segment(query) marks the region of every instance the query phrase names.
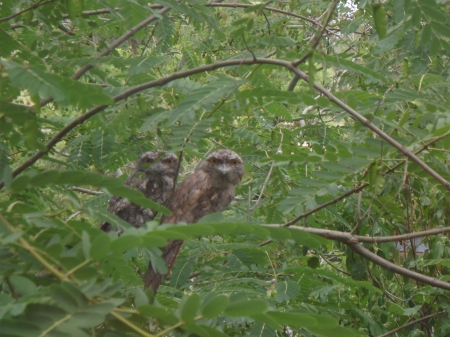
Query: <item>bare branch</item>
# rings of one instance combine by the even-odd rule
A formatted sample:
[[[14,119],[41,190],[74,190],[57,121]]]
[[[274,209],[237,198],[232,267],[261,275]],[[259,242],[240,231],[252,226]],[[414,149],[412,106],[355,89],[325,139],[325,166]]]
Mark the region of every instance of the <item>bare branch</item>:
[[[351,244],[346,243],[354,252],[361,256],[385,269],[404,276],[408,278],[413,279],[417,281],[422,282],[431,286],[450,291],[450,283],[428,276],[412,271],[388,261],[373,253],[369,250],[365,248],[361,245],[357,243]]]
[[[104,193],[100,191],[93,191],[88,189],[77,187],[72,187],[71,190],[87,194],[94,195],[103,195]]]
[[[306,54],[300,59],[296,61],[293,62],[293,66],[297,67],[299,65],[303,63],[311,54],[317,47],[319,43],[321,38],[325,32],[334,11],[336,7],[340,0],[334,0],[330,6],[327,13],[327,17],[325,18],[324,22],[319,31],[314,37],[312,40],[311,47],[310,51]],[[291,91],[293,90],[289,90],[287,91]]]
[[[443,185],[446,189],[450,190],[450,183],[419,158],[415,154],[399,143],[375,125],[369,120],[340,100],[325,88],[314,82],[314,88],[320,92],[332,102],[336,104],[365,126],[371,130],[404,155],[409,158],[436,180]],[[305,81],[309,83],[309,77],[302,71],[296,68],[290,70],[296,73]]]
[[[300,220],[305,218],[312,214],[316,213],[320,210],[338,202],[343,199],[355,193],[357,193],[369,185],[370,184],[366,183],[364,184],[359,186],[347,192],[342,195],[331,200],[311,210],[284,224],[283,227],[289,227],[291,226]],[[263,242],[257,245],[260,246],[264,246],[269,244],[273,242],[274,241],[270,239],[268,240]]]
[[[289,227],[297,230],[301,230],[327,238],[345,243],[351,242],[370,243],[375,243],[375,244],[405,240],[409,240],[414,238],[431,236],[450,232],[450,226],[437,228],[418,232],[399,235],[391,236],[386,236],[382,237],[378,236],[372,237],[366,236],[352,235],[351,233],[347,233],[338,231],[323,229],[295,226]],[[272,227],[284,227],[284,225],[265,225]]]
[[[170,7],[163,7],[158,13],[158,17],[157,15],[153,15],[133,27],[120,37],[114,41],[105,49],[96,56],[95,60],[108,55],[112,52],[120,45],[134,35],[140,30],[159,18],[159,16],[164,14],[170,10]],[[87,64],[79,69],[70,79],[77,80],[82,77],[81,76],[95,66],[91,64]],[[50,98],[45,99],[40,102],[41,107],[53,101],[53,97],[48,97]]]
[[[283,225],[284,227],[288,227],[292,225],[302,219],[308,217],[308,216],[317,212],[320,210],[329,206],[336,203],[341,200],[351,195],[360,191],[370,185],[367,183],[363,183],[365,184],[360,185],[349,191],[340,196],[333,199],[307,212],[288,222]]]
[[[259,196],[253,207],[250,207],[250,199],[249,200],[249,204],[248,217],[249,219],[250,215],[256,208],[259,204],[263,195],[265,189],[271,176],[275,161],[272,161],[272,163],[266,178],[260,191]],[[282,145],[283,143],[284,135],[281,131],[280,143],[279,146],[276,153],[282,152],[281,151]],[[249,191],[251,194],[251,188],[249,185]],[[250,194],[249,198],[251,198]]]
[[[18,12],[7,17],[1,18],[0,17],[0,22],[5,21],[7,21],[20,15],[26,12],[34,9],[47,4],[54,2],[56,0],[50,0],[45,2],[39,1],[35,4]]]
[[[280,13],[288,16],[292,16],[309,22],[313,24],[313,25],[320,26],[320,23],[314,20],[304,16],[291,12],[283,10],[278,9],[273,7],[267,7],[264,7],[264,10],[268,10],[274,12]],[[248,8],[253,6],[255,5],[250,4],[228,3],[210,3],[205,6],[210,7],[218,7],[237,8]],[[330,31],[327,28],[327,32],[334,34],[334,33]]]
[[[441,316],[445,314],[444,310],[443,312],[440,312],[426,316],[420,318],[412,321],[403,325],[384,334],[377,336],[380,337],[385,337],[395,333],[398,331],[402,330],[410,326],[420,322],[426,320],[436,317]]]
[[[297,226],[292,226],[292,228],[321,236],[329,240],[334,240],[339,241],[347,245],[359,255],[376,264],[383,268],[423,283],[446,290],[450,290],[450,283],[439,280],[407,269],[390,262],[382,258],[360,245],[361,242],[371,243],[390,242],[403,239],[422,236],[427,236],[449,232],[450,232],[450,227],[439,228],[432,230],[424,231],[416,233],[396,236],[384,237],[372,237],[358,236],[337,231],[301,227]],[[263,225],[269,227],[281,227],[284,225]]]
[[[284,67],[300,76],[304,81],[309,82],[309,77],[304,72],[297,68],[291,63],[283,60],[262,58],[249,59],[245,58],[217,62],[210,64],[174,73],[156,80],[141,84],[126,90],[112,99],[117,102],[125,99],[136,93],[155,87],[164,85],[177,79],[183,78],[204,72],[211,71],[221,68],[239,65],[265,64],[276,65]],[[320,92],[332,102],[340,107],[371,130],[421,167],[426,172],[434,178],[445,187],[450,190],[450,183],[447,181],[413,153],[376,126],[363,116],[343,102],[322,86],[314,82],[314,88]],[[58,143],[69,132],[75,127],[83,123],[88,119],[98,113],[106,109],[108,105],[102,105],[91,109],[74,120],[65,127],[46,144],[47,150],[38,152],[13,171],[13,177],[17,176],[21,172],[28,167],[32,165]],[[287,226],[299,220],[295,219],[285,225]],[[4,182],[0,182],[0,189],[4,187]]]
[[[329,9],[328,10],[327,16],[321,28],[317,34],[313,38],[310,50],[298,60],[293,62],[293,65],[296,67],[305,62],[311,55],[318,45],[322,36],[327,28],[329,22],[334,11],[336,7],[340,0],[334,0]],[[294,74],[288,86],[287,91],[293,91],[301,76]]]

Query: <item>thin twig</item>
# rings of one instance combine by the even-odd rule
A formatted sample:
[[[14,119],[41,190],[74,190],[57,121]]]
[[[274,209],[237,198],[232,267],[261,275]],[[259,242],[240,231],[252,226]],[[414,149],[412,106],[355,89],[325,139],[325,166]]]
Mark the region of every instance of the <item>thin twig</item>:
[[[333,230],[313,228],[308,227],[296,226],[289,227],[298,230],[302,230],[306,232],[321,236],[325,238],[343,242],[345,243],[348,242],[371,243],[377,244],[382,243],[393,242],[403,240],[407,240],[420,237],[424,237],[436,235],[450,232],[450,226],[437,228],[434,229],[399,235],[387,236],[367,236],[353,235],[349,233],[342,232]],[[285,227],[281,224],[266,224],[263,226],[274,227]]]
[[[338,202],[339,201],[351,195],[360,191],[369,185],[368,183],[364,183],[347,192],[342,195],[331,200],[309,211],[304,213],[296,218],[288,222],[283,225],[284,227],[288,227],[294,224],[300,220],[309,216],[310,215],[315,213],[322,209],[327,207]]]
[[[292,16],[309,22],[313,24],[313,25],[320,26],[320,23],[314,20],[304,16],[291,12],[283,10],[278,9],[273,7],[267,7],[267,6],[262,9],[282,14],[289,16]],[[246,8],[254,6],[253,4],[228,3],[209,3],[205,6],[210,7],[215,7],[242,8]],[[331,34],[336,34],[327,28],[327,32]]]
[[[395,333],[410,326],[425,320],[427,320],[435,317],[444,315],[447,312],[441,311],[443,312],[440,312],[433,314],[414,320],[388,332],[384,334],[377,336],[380,337],[385,337]]]
[[[120,321],[129,328],[133,330],[139,334],[140,336],[147,337],[155,337],[156,335],[150,333],[143,330],[138,326],[134,324],[130,321],[126,319],[116,312],[117,311],[115,308],[114,310],[109,313],[109,314],[113,316],[118,320]]]
[[[0,22],[5,21],[7,21],[20,15],[22,15],[21,14],[39,7],[53,2],[56,0],[50,0],[45,2],[39,1],[35,4],[29,7],[24,9],[9,16],[8,17],[0,18]]]
[[[134,94],[150,88],[164,85],[177,79],[183,78],[204,72],[226,67],[239,65],[264,64],[277,65],[286,68],[299,76],[309,84],[309,77],[304,72],[297,68],[290,62],[277,59],[257,58],[255,59],[242,59],[222,61],[174,73],[156,80],[144,83],[128,89],[113,98],[114,102],[118,102],[127,98]],[[312,86],[331,101],[375,133],[404,155],[409,158],[446,188],[450,191],[450,183],[419,158],[413,153],[375,125],[366,118],[343,102],[322,86],[316,83]],[[67,125],[46,144],[47,150],[38,152],[29,158],[21,165],[13,171],[13,177],[16,176],[43,156],[60,141],[62,140],[65,135],[78,125],[82,124],[91,117],[104,110],[109,106],[103,105],[94,108],[88,111],[77,118]],[[3,180],[0,184],[0,189],[4,187]]]
[[[170,7],[163,7],[158,13],[158,17],[157,15],[153,15],[133,27],[120,37],[114,41],[105,49],[96,56],[94,60],[97,60],[102,57],[108,55],[116,49],[120,45],[134,35],[140,30],[159,18],[159,16],[164,14],[170,10]],[[81,76],[95,66],[92,64],[87,64],[79,69],[70,79],[77,80],[82,77]],[[48,97],[50,98],[45,99],[40,102],[41,107],[53,101],[53,97]]]
[[[249,209],[249,215],[254,211],[259,204],[262,198],[263,193],[265,188],[266,187],[272,173],[273,168],[275,163],[275,161],[272,161],[271,166],[264,182],[260,192],[257,200],[253,206]]]
[[[310,51],[301,58],[298,60],[293,62],[293,66],[297,67],[299,65],[303,63],[311,54],[317,47],[330,21],[336,7],[340,0],[334,0],[330,6],[328,10],[327,15],[319,31],[314,37],[312,40]]]
[[[297,230],[303,230],[303,231],[321,236],[329,240],[334,240],[339,241],[345,244],[359,255],[383,268],[406,277],[429,285],[438,288],[450,291],[450,283],[412,271],[388,261],[373,253],[361,245],[360,242],[388,242],[384,239],[389,238],[387,237],[382,237],[374,238],[376,237],[355,236],[350,234],[337,231],[325,230],[313,228],[308,228],[296,226],[290,227]],[[444,227],[446,228],[441,228],[434,232],[442,233],[446,232],[450,232],[450,227]],[[424,233],[431,235],[432,230],[430,231],[424,231],[420,233],[425,237]],[[263,225],[269,227],[282,227],[282,225]],[[392,242],[401,236],[389,237],[393,239]]]
[[[76,212],[70,216],[65,220],[67,222],[71,220],[77,216],[82,213],[82,211],[78,211]]]
[[[349,276],[352,275],[340,269],[333,264],[325,258],[322,254],[318,253],[320,257],[322,257],[323,260],[334,269],[345,275]]]
[[[358,192],[363,189],[370,185],[367,183],[365,183],[347,192],[340,196],[335,198],[330,201],[320,205],[317,207],[311,210],[284,224],[283,227],[289,227],[291,226],[300,220],[304,218],[306,219],[308,216],[317,212],[322,209],[327,207],[338,202],[343,199],[353,194]],[[274,240],[270,239],[268,240],[263,242],[257,245],[260,246],[264,246],[269,244],[273,242],[273,241]]]
[[[18,240],[23,247],[25,249],[32,255],[46,268],[61,281],[65,281],[66,280],[66,276],[59,271],[50,263],[31,245],[23,237],[19,237],[19,239]],[[16,232],[14,228],[0,212],[0,219],[4,224],[10,231],[11,233],[15,234]]]
[[[334,11],[336,7],[340,0],[334,0],[329,9],[328,8],[328,13],[326,18],[318,33],[313,37],[310,50],[305,54],[298,60],[293,62],[293,66],[297,67],[301,64],[305,62],[312,54],[319,44],[320,40],[324,33]],[[287,91],[293,91],[300,78],[299,74],[294,74],[288,86]]]
[[[253,206],[254,207],[250,207],[248,213],[248,217],[254,211],[259,204],[261,200],[265,189],[267,185],[269,180],[272,173],[275,162],[276,161],[272,161],[272,163],[266,178],[263,184],[257,200]],[[281,150],[282,145],[284,137],[284,135],[281,131],[281,137],[279,146],[276,153],[279,153]]]
[[[99,191],[95,191],[79,187],[72,187],[71,190],[87,194],[94,195],[100,195],[104,194],[103,192]]]

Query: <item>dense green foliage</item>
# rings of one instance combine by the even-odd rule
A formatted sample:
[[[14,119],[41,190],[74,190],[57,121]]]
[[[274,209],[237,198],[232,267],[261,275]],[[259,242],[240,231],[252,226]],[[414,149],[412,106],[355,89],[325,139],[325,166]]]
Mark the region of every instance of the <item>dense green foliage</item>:
[[[449,297],[450,244],[446,233],[450,215],[448,152],[450,145],[450,69],[447,62],[450,49],[450,1],[442,0],[333,1],[293,1],[210,3],[205,0],[155,0],[153,4],[140,0],[78,0],[22,1],[4,0],[0,6],[0,324],[2,336],[339,336],[378,336],[400,327],[398,336],[450,336]],[[157,207],[140,193],[122,186],[135,159],[146,150],[163,149],[183,155],[179,182],[210,152],[225,147],[238,152],[245,161],[246,175],[236,191],[236,201],[222,214],[214,214],[193,225],[159,226],[157,221],[137,230],[105,210],[111,193],[122,196],[144,206]],[[171,274],[155,295],[143,289],[142,277],[150,260],[161,269],[160,249],[170,239],[182,239],[186,242]],[[429,250],[420,255],[415,248],[400,252],[393,237],[379,244],[369,238],[415,233],[432,229],[437,231],[421,235]],[[105,233],[97,228],[102,219],[123,228],[123,234]],[[279,229],[274,224],[304,226]],[[159,205],[160,215],[169,212]]]

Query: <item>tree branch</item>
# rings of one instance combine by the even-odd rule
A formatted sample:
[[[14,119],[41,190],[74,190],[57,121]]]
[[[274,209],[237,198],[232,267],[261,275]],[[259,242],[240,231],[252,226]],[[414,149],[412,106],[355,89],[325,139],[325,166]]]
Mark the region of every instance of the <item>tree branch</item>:
[[[298,60],[293,62],[293,66],[297,67],[308,59],[319,44],[320,40],[324,33],[334,11],[336,7],[340,0],[334,0],[329,9],[328,8],[328,13],[326,18],[318,33],[314,36],[310,50],[302,57]],[[299,80],[301,76],[294,74],[288,86],[287,91],[293,91]]]
[[[314,82],[314,88],[320,92],[332,102],[339,106],[353,117],[375,133],[398,150],[405,156],[409,158],[436,180],[443,185],[446,189],[450,190],[450,183],[446,180],[430,167],[427,165],[419,158],[415,154],[399,143],[375,125],[369,120],[340,100],[325,88]],[[290,70],[296,73],[305,81],[309,84],[309,77],[302,71],[296,68],[290,69]]]
[[[306,54],[300,59],[296,61],[293,62],[293,65],[297,67],[299,65],[303,63],[311,54],[317,47],[319,43],[321,38],[325,32],[334,11],[336,7],[340,0],[334,0],[330,6],[328,10],[327,16],[324,22],[319,31],[314,37],[312,41],[310,51]],[[293,91],[291,90],[287,89],[289,90],[287,91]]]
[[[292,228],[321,236],[327,239],[339,241],[347,245],[359,255],[376,264],[383,268],[423,283],[439,288],[450,291],[450,283],[439,280],[407,269],[390,262],[373,253],[358,243],[363,242],[372,243],[389,242],[404,239],[408,236],[413,237],[434,235],[446,232],[450,232],[450,227],[438,228],[437,229],[410,234],[387,237],[372,237],[358,236],[337,231],[292,226]],[[281,227],[284,225],[263,225],[269,227]]]
[[[367,236],[353,235],[349,233],[331,230],[314,228],[297,226],[291,226],[289,227],[297,230],[302,230],[306,232],[318,235],[328,239],[339,241],[345,243],[353,242],[364,243],[372,243],[377,244],[404,240],[408,240],[420,237],[426,237],[450,232],[450,226],[437,228],[418,232],[399,235],[391,236],[382,236],[384,237],[376,236]],[[274,227],[284,227],[284,225],[275,224],[265,225],[265,226]]]
[[[297,68],[290,62],[277,59],[257,58],[245,59],[232,60],[222,61],[182,71],[176,72],[172,74],[131,88],[113,97],[114,103],[125,99],[136,93],[155,87],[164,85],[177,79],[183,78],[204,72],[211,71],[221,68],[240,65],[267,64],[284,67],[298,75],[305,81],[309,83],[309,77],[304,72]],[[314,88],[320,92],[332,102],[340,107],[387,142],[413,161],[450,191],[450,183],[441,176],[414,154],[376,126],[363,116],[343,102],[322,86],[314,82]],[[71,130],[99,112],[104,110],[109,106],[103,105],[94,108],[88,111],[67,125],[46,144],[47,150],[38,152],[13,171],[13,178],[28,167],[32,165],[58,143]],[[3,180],[0,184],[0,189],[4,187]],[[293,222],[288,222],[285,226],[289,226]],[[295,222],[299,220],[292,220]]]
[[[382,258],[365,248],[361,245],[357,243],[346,243],[355,253],[376,264],[383,268],[411,279],[430,285],[430,286],[450,291],[450,283],[443,281],[439,280],[435,278],[424,275],[397,265]]]
[[[50,0],[45,2],[39,1],[35,4],[27,8],[9,16],[8,17],[0,18],[0,22],[5,21],[7,21],[20,15],[26,12],[34,9],[47,4],[54,2],[56,0]]]
[[[79,187],[72,187],[71,190],[75,191],[92,195],[100,195],[104,194],[103,192],[99,191],[95,191]]]
[[[264,9],[270,11],[283,14],[289,16],[295,17],[309,22],[313,24],[313,25],[320,26],[320,23],[314,20],[304,16],[291,12],[271,7],[266,6]],[[247,8],[255,6],[251,4],[228,3],[227,3],[209,3],[205,5],[208,7],[216,7],[237,8]],[[326,29],[328,33],[335,34],[327,29]]]
[[[153,15],[133,27],[120,37],[114,41],[105,49],[96,56],[95,60],[97,60],[101,57],[109,55],[113,51],[120,45],[134,35],[140,30],[154,21],[158,19],[158,16]],[[95,66],[91,64],[87,64],[79,69],[70,79],[77,80],[82,77],[81,76]],[[40,102],[40,106],[42,107],[47,104],[53,101],[53,97],[48,97],[50,98],[45,99]],[[170,7],[163,7],[158,13],[159,15],[163,15],[171,9]]]
[[[417,319],[405,324],[402,326],[392,330],[384,334],[377,336],[380,337],[385,337],[395,333],[405,328],[420,322],[426,320],[439,316],[443,315],[445,314],[444,310],[443,312],[440,312],[433,314]]]

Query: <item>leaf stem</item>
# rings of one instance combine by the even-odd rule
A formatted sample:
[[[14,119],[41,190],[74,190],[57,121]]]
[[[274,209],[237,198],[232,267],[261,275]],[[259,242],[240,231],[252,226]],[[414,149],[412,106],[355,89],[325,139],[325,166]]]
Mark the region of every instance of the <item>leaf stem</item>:
[[[165,334],[178,328],[187,323],[183,321],[181,321],[176,324],[162,331],[156,335],[154,336],[157,337],[161,337],[165,335]],[[195,316],[194,321],[204,318],[202,317],[204,316],[200,315],[196,317]]]
[[[115,312],[115,308],[110,314],[133,330],[135,331],[142,336],[147,337],[155,337],[155,335],[147,332],[143,330],[139,327],[130,322],[126,319],[117,313]]]
[[[23,246],[26,250],[27,250],[53,274],[59,279],[63,282],[66,278],[66,276],[60,272],[47,261],[37,252],[35,248],[28,243],[24,238],[20,237],[18,240]],[[14,228],[6,219],[1,213],[0,215],[0,219],[11,232],[12,234],[17,233],[14,229]]]
[[[91,258],[89,258],[77,266],[68,271],[65,275],[66,279],[78,270],[84,266],[92,262],[94,260]]]

